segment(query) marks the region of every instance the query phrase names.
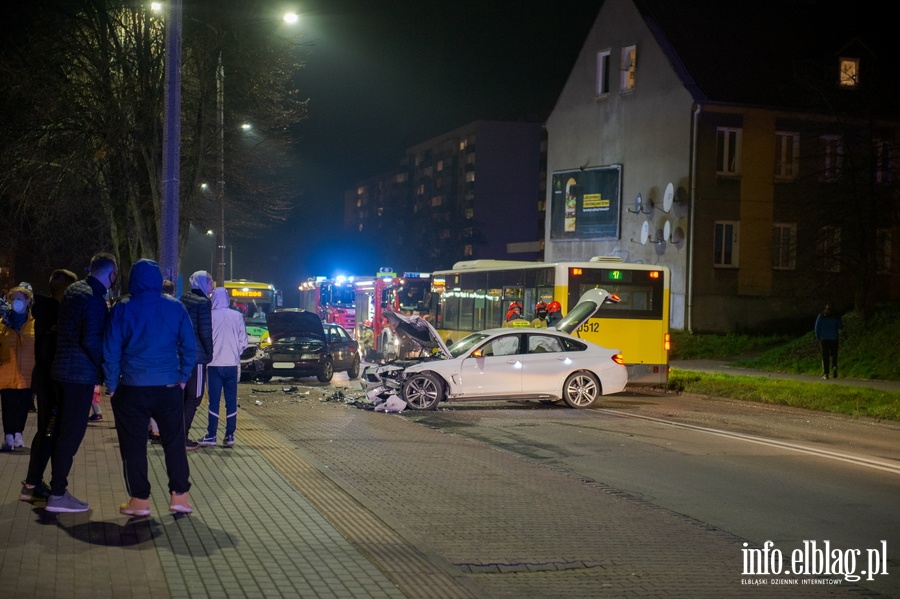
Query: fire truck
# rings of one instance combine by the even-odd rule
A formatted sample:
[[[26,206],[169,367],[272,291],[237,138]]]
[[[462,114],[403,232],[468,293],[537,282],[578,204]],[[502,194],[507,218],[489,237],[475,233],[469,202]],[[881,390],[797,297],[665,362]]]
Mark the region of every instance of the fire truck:
[[[407,272],[400,276],[390,268],[385,267],[380,269],[374,278],[358,280],[356,284],[356,338],[360,341],[363,358],[368,361],[386,361],[400,357],[411,348],[406,348],[394,334],[383,315],[386,310],[408,315],[416,315],[432,319],[436,317],[438,303],[432,291],[431,273]]]
[[[319,277],[311,278],[299,285],[300,297],[300,308],[317,313],[324,322],[336,323],[340,325],[352,334],[355,330],[356,320],[356,303],[354,276],[337,276],[333,278]]]

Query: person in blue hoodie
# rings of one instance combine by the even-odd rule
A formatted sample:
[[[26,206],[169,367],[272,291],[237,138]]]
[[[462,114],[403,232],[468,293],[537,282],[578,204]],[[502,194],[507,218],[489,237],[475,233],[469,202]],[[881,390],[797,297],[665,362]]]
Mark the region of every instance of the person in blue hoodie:
[[[158,264],[152,260],[142,259],[132,265],[129,280],[129,294],[113,307],[106,327],[103,346],[103,368],[113,411],[123,465],[126,489],[131,499],[120,507],[120,513],[131,516],[149,516],[151,484],[148,477],[147,446],[147,432],[151,417],[158,423],[169,481],[170,512],[189,513],[194,511],[189,499],[190,475],[185,445],[183,390],[195,365],[197,353],[192,321],[184,305],[176,299],[162,292],[163,277]]]
[[[823,312],[818,315],[815,322],[814,331],[816,339],[820,341],[823,367],[823,379],[829,379],[829,372],[833,378],[838,378],[838,357],[839,335],[843,327],[841,317],[833,312],[832,303],[826,303]]]

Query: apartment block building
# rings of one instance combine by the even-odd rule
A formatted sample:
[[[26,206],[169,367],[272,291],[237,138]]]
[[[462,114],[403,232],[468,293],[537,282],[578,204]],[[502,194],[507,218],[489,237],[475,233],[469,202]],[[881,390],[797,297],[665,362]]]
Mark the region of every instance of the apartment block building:
[[[543,258],[543,212],[546,154],[542,123],[489,121],[476,121],[406,149],[397,168],[362,181],[354,189],[345,191],[345,226],[363,247],[375,248],[387,263],[403,270],[428,271],[451,267],[455,261],[480,258],[538,260]]]

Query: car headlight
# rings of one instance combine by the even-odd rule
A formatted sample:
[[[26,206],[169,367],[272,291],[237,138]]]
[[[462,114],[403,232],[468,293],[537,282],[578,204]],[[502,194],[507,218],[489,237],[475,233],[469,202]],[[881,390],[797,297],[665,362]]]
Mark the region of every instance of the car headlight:
[[[319,354],[313,353],[309,353],[305,354],[301,354],[301,360],[316,360],[320,358]]]

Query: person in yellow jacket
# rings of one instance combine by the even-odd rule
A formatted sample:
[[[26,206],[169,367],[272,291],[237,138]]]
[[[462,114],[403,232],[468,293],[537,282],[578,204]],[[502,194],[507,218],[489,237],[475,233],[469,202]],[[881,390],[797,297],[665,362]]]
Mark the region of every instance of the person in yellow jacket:
[[[522,303],[515,301],[510,304],[508,309],[507,318],[503,325],[504,328],[511,327],[519,328],[520,327],[528,327],[532,324],[522,316]]]
[[[536,328],[547,328],[547,318],[548,314],[547,305],[545,302],[541,301],[535,305],[535,318],[531,322],[531,327]]]
[[[32,399],[31,379],[35,361],[34,321],[30,313],[30,308],[33,297],[31,290],[21,286],[12,288],[7,295],[11,307],[0,320],[0,406],[5,439],[0,451],[14,451],[25,446],[22,435],[25,426]]]

